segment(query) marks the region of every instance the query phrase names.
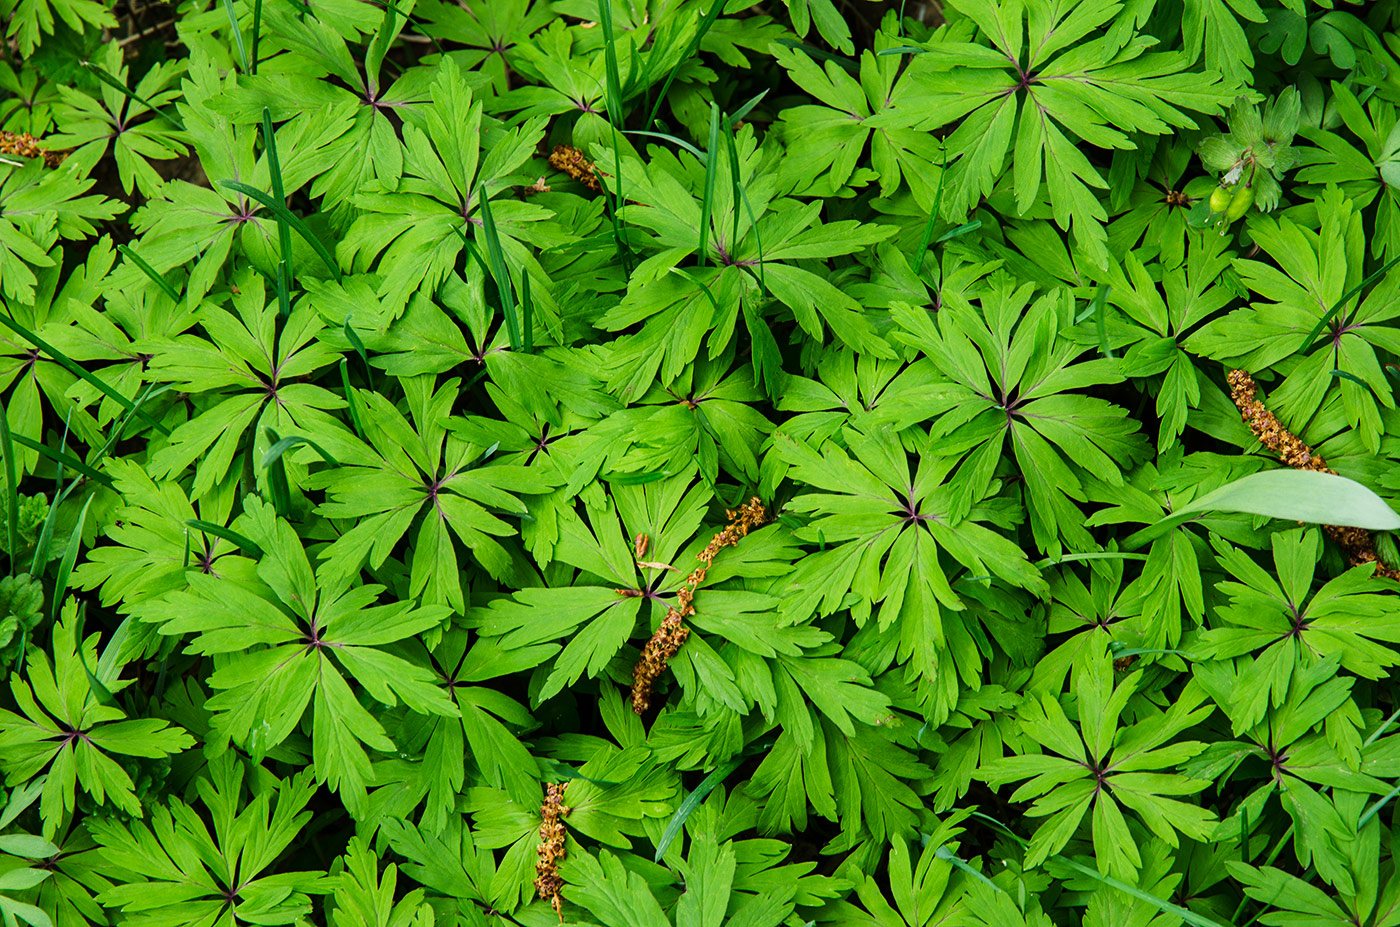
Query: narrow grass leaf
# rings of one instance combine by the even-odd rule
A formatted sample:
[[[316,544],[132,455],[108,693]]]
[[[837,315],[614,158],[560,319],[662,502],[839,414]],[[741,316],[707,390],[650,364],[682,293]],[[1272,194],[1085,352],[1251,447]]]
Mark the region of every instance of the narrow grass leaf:
[[[479,188],[480,210],[491,274],[495,281],[512,351],[521,349],[521,341],[518,320],[516,316],[512,284],[484,182]]]
[[[334,280],[338,282],[342,279],[342,274],[331,253],[304,221],[293,213],[283,204],[277,202],[266,193],[242,182],[224,179],[217,182],[222,186],[239,192],[253,199],[273,212],[279,219],[284,220],[301,235],[331,273]]]
[[[168,436],[171,433],[169,429],[143,411],[137,410],[132,401],[123,396],[103,381],[77,364],[56,348],[48,343],[6,314],[0,314],[0,322],[29,341],[71,373],[87,382],[129,411],[135,411],[149,424]]]
[[[242,70],[245,72],[249,72],[249,61],[240,29],[238,23],[238,18],[233,5],[233,0],[223,0],[223,5],[226,11],[229,21],[232,35],[234,40]]]
[[[714,0],[709,11],[701,17],[695,34],[686,53],[677,61],[663,82],[655,102],[644,125],[648,128],[654,125],[672,83],[685,63],[696,55],[702,42],[726,4],[723,0]]]
[[[660,862],[669,846],[680,833],[683,826],[689,817],[715,787],[736,770],[748,757],[741,757],[714,770],[701,781],[694,790],[687,795],[669,821],[657,845],[653,862]]]
[[[1300,354],[1308,354],[1316,345],[1316,340],[1323,330],[1337,315],[1350,300],[1380,280],[1394,267],[1400,263],[1400,255],[1388,261],[1367,277],[1344,293],[1316,324],[1304,340]]]
[[[180,301],[180,297],[177,291],[147,262],[128,246],[124,244],[119,244],[116,249],[147,275],[172,301],[178,305]]]
[[[698,260],[702,267],[708,260],[707,245],[712,219],[716,180],[721,119],[720,111],[715,104],[711,102],[711,115],[707,146],[708,153],[704,160],[705,170],[699,227]]]
[[[206,534],[226,540],[236,545],[251,557],[260,558],[263,554],[261,547],[251,540],[239,533],[218,524],[198,519],[189,519],[184,523],[189,527]]]
[[[10,575],[14,575],[14,564],[17,553],[18,541],[18,484],[14,445],[8,422],[8,411],[0,408],[0,450],[3,454],[5,487],[7,550],[10,554]]]
[[[63,601],[66,596],[69,579],[80,549],[88,512],[94,497],[89,495],[80,512],[76,523],[69,537],[64,554],[60,561],[55,579],[52,608],[52,619],[57,622]]]

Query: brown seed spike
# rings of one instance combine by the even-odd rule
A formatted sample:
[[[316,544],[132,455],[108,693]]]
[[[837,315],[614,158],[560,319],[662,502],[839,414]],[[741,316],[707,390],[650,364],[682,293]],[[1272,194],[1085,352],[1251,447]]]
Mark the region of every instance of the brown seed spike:
[[[557,145],[552,151],[548,158],[550,165],[595,192],[601,192],[601,186],[597,178],[596,166],[586,158],[580,149],[571,146]]]
[[[536,879],[534,884],[539,898],[549,901],[563,924],[561,891],[565,883],[558,871],[559,862],[565,858],[566,852],[565,845],[566,831],[561,819],[572,810],[562,802],[568,782],[546,785],[546,797],[541,807],[542,823],[539,830],[541,842],[537,847]]]
[[[1242,370],[1232,370],[1226,379],[1231,389],[1231,397],[1246,424],[1265,447],[1291,468],[1335,474],[1322,457],[1315,455],[1310,447],[1286,428],[1281,421],[1256,398],[1257,385],[1250,375]],[[1371,535],[1364,529],[1323,524],[1324,533],[1342,548],[1349,566],[1375,563],[1375,576],[1400,581],[1400,572],[1381,562],[1378,557]]]
[[[45,149],[40,146],[38,139],[27,133],[17,133],[6,131],[0,131],[0,156],[17,156],[27,158],[42,158],[47,167],[54,168],[60,165],[67,156],[68,152]]]
[[[640,659],[634,668],[634,681],[632,689],[633,712],[641,716],[650,706],[654,684],[691,633],[682,623],[682,619],[695,613],[693,602],[696,590],[703,581],[718,552],[725,547],[735,545],[753,529],[762,525],[767,519],[766,509],[756,496],[747,503],[726,513],[730,523],[714,536],[697,558],[702,562],[677,591],[677,604],[670,609],[655,633],[645,646]]]

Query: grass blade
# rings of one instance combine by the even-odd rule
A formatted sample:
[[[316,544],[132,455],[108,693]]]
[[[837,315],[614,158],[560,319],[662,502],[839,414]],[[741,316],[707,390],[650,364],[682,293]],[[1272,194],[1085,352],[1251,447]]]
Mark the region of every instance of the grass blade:
[[[1352,288],[1346,291],[1318,322],[1305,339],[1300,353],[1307,354],[1316,346],[1316,340],[1323,330],[1337,315],[1346,303],[1384,277],[1387,272],[1400,263],[1400,255],[1387,262]]]
[[[263,0],[255,0],[253,18],[253,28],[251,57],[249,65],[249,73],[256,75],[259,59],[259,45]]]
[[[698,261],[702,266],[708,261],[707,246],[709,233],[711,224],[716,180],[721,117],[718,107],[712,101],[711,106],[711,118],[707,145],[708,153],[704,160],[705,164],[705,171],[699,228]]]
[[[14,565],[17,553],[18,537],[18,483],[13,440],[8,423],[8,411],[0,408],[0,453],[3,453],[4,463],[7,550],[10,554],[10,568],[9,575],[14,575]]]
[[[116,249],[146,274],[172,301],[178,305],[180,301],[180,297],[177,291],[147,262],[125,244],[119,244]]]
[[[519,323],[515,311],[513,287],[505,260],[504,252],[493,216],[484,182],[478,189],[483,229],[492,276],[495,280],[502,311],[512,350],[520,351],[521,346]]]
[[[628,130],[623,134],[658,138],[672,143],[696,156],[702,163],[706,163],[706,154],[690,143],[678,137],[665,133],[640,130]]]
[[[670,820],[658,843],[654,857],[654,862],[660,862],[670,844],[679,834],[686,820],[716,786],[737,769],[748,757],[742,756],[716,769],[704,778],[693,791],[688,794]]]
[[[1363,812],[1357,823],[1356,829],[1359,831],[1394,798],[1400,794],[1400,785],[1397,785]]]
[[[348,380],[348,362],[346,358],[342,357],[339,363],[340,372],[343,389],[345,394],[352,425],[356,434],[361,440],[365,440],[365,434],[360,413],[359,399]]]
[[[939,180],[933,204],[926,222],[919,246],[912,256],[911,267],[916,275],[922,272],[923,260],[933,239],[936,226],[939,219],[941,203],[945,185],[946,173],[946,149],[944,149],[941,158]]]
[[[112,484],[111,478],[81,460],[67,453],[55,450],[41,443],[20,435],[9,435],[12,441],[37,452],[58,464],[76,471],[84,476],[110,488]]]
[[[249,71],[249,60],[245,48],[242,35],[237,20],[237,15],[233,6],[233,0],[223,0],[223,5],[226,10],[242,69],[245,73]]]
[[[347,339],[362,361],[366,374],[368,387],[372,390],[373,386],[372,368],[369,363],[366,349],[362,341],[351,325],[352,313],[347,315],[343,328]]]
[[[232,530],[214,523],[198,519],[189,519],[184,523],[189,527],[206,534],[226,540],[236,545],[251,557],[261,558],[263,554],[262,548],[250,539]]]
[[[1004,894],[1005,890],[990,880],[986,875],[975,869],[955,854],[945,845],[938,848],[935,852],[935,857],[948,862],[956,868],[962,871],[996,891]]]
[[[330,454],[315,442],[307,437],[294,435],[279,439],[274,431],[267,429],[267,436],[274,442],[264,456],[262,465],[265,469],[277,462],[282,455],[293,447],[302,444],[309,446],[316,451],[326,463],[332,466],[339,466],[339,462]]]
[[[1217,922],[1151,894],[1133,885],[1101,874],[1098,870],[1056,853],[1049,858],[1066,866],[1085,876],[1093,879],[1106,886],[1124,893],[1138,901],[1151,905],[1164,913],[1172,915],[1196,927],[1224,927]],[[987,822],[1023,846],[1029,846],[1027,842],[996,819],[975,810],[971,815]]]
[[[70,536],[55,579],[55,588],[52,609],[52,619],[57,622],[67,590],[72,569],[75,564],[81,545],[83,531],[85,527],[87,515],[94,496],[89,495],[80,512],[79,517]]]
[[[606,78],[605,103],[611,130],[615,175],[614,180],[615,188],[607,194],[611,205],[610,210],[616,248],[625,272],[630,275],[632,269],[631,252],[623,236],[619,213],[624,201],[622,168],[617,128],[623,124],[622,93],[616,49],[616,40],[612,16],[611,0],[598,0],[599,21],[604,37],[605,67]],[[609,185],[603,184],[606,191]]]
[[[701,18],[696,33],[686,53],[677,61],[664,81],[646,121],[644,127],[649,128],[654,125],[670,87],[684,64],[698,52],[699,46],[725,6],[724,0],[714,0],[710,10]]]
[[[521,304],[523,327],[523,349],[526,354],[533,353],[533,304],[531,295],[530,280],[528,272],[522,270],[521,293]]]
[[[144,420],[167,436],[171,433],[169,429],[147,414],[138,410],[134,404],[100,379],[85,370],[57,349],[17,322],[7,314],[0,314],[0,322],[30,342],[71,373],[95,387],[129,411],[136,411]]]
[[[101,68],[89,61],[84,60],[79,63],[91,72],[98,80],[121,93],[131,101],[141,104],[155,114],[164,118],[182,132],[185,131],[185,126],[179,118],[166,113],[158,108],[149,100],[135,93],[123,83]]]
[[[262,116],[263,133],[271,180],[273,200],[284,208],[278,213],[279,244],[280,258],[277,270],[277,289],[280,313],[284,317],[290,315],[289,278],[292,257],[289,225],[285,217],[291,214],[286,208],[286,198],[276,141],[269,108],[264,106]],[[258,11],[261,7],[261,0],[258,0]]]
[[[285,468],[285,463],[282,459],[282,449],[275,455],[265,455],[263,465],[267,472],[274,509],[284,517],[290,517],[292,510],[290,490]],[[277,432],[268,427],[264,432],[275,448],[282,443]]]
[[[229,180],[219,180],[218,184],[246,195],[270,210],[281,220],[285,220],[310,246],[331,273],[334,280],[338,282],[342,280],[342,274],[330,252],[305,222],[293,213],[283,204],[277,202],[266,193],[239,181]]]

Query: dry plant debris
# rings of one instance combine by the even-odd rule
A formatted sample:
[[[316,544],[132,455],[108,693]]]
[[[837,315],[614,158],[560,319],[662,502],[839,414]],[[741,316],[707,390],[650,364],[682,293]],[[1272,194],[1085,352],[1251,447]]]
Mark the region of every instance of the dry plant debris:
[[[633,711],[640,716],[649,708],[655,680],[665,672],[671,660],[688,638],[690,631],[683,624],[683,619],[695,613],[693,601],[696,590],[703,581],[718,552],[726,547],[735,545],[752,530],[762,525],[767,519],[767,511],[757,496],[747,503],[725,513],[730,522],[723,530],[717,533],[697,557],[702,563],[688,577],[677,593],[677,605],[670,608],[657,630],[648,641],[634,670],[634,681],[631,694]],[[645,536],[638,536],[635,551],[639,557],[645,554],[646,542]],[[619,594],[628,594],[629,590],[619,590]]]
[[[564,882],[558,871],[559,863],[566,857],[565,842],[566,830],[562,820],[572,809],[562,802],[569,782],[547,784],[545,799],[541,807],[543,819],[539,830],[541,841],[537,848],[536,878],[534,884],[540,898],[549,902],[563,923],[561,892]]]
[[[7,131],[0,131],[0,156],[17,156],[27,158],[42,158],[47,167],[54,168],[60,165],[67,156],[69,152],[46,149],[41,146],[38,139],[27,133],[18,133]]]
[[[1315,455],[1307,444],[1291,432],[1256,398],[1257,384],[1247,372],[1238,369],[1230,372],[1227,378],[1233,400],[1247,425],[1265,447],[1291,468],[1336,474],[1321,456]],[[1323,525],[1324,532],[1342,548],[1350,567],[1374,562],[1376,575],[1400,582],[1400,572],[1380,561],[1371,534],[1364,529],[1344,526]]]

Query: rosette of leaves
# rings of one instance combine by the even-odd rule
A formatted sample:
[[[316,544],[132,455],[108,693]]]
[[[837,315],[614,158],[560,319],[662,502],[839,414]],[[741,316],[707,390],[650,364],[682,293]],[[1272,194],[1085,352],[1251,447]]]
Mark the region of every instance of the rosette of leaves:
[[[696,557],[719,529],[704,525],[711,494],[690,475],[683,476],[637,484],[615,481],[606,495],[595,485],[582,494],[582,515],[561,509],[559,539],[545,587],[527,588],[468,612],[467,623],[485,637],[498,640],[503,652],[568,639],[553,660],[539,664],[531,698],[539,704],[582,679],[611,674],[630,683],[631,660],[617,660],[632,639],[648,637],[660,623],[679,588],[700,563]],[[696,614],[686,620],[696,630],[671,664],[690,702],[741,712],[756,701],[772,711],[772,684],[754,676],[764,661],[823,643],[827,637],[811,628],[776,628],[765,615],[777,605],[773,596],[728,582],[741,577],[759,583],[782,574],[796,553],[789,538],[772,528],[752,532],[737,546],[718,555],[695,599]]]
[[[47,137],[46,144],[58,149],[92,147],[104,157],[110,144],[124,191],[129,195],[135,188],[145,196],[153,196],[165,180],[150,162],[178,157],[188,151],[180,139],[181,124],[161,110],[182,95],[176,84],[184,67],[178,62],[161,62],[148,71],[128,91],[129,69],[122,64],[122,48],[115,43],[108,43],[91,67],[101,68],[116,85],[103,83],[95,98],[77,87],[60,86],[64,104],[57,108],[58,133]]]
[[[195,467],[190,496],[197,501],[211,490],[216,481],[241,477],[241,468],[231,467],[236,456],[252,446],[271,444],[266,432],[289,433],[343,429],[327,412],[344,408],[346,400],[305,378],[338,359],[335,353],[315,338],[323,325],[312,308],[302,303],[282,318],[276,301],[268,303],[264,279],[248,268],[237,273],[231,295],[232,311],[206,303],[200,315],[200,326],[208,337],[191,332],[159,345],[151,364],[154,377],[200,397],[186,422],[175,427],[167,442],[154,453],[148,469],[154,478],[178,478],[191,466]]]
[[[983,764],[978,776],[994,786],[1027,779],[1012,795],[1012,800],[1036,799],[1027,815],[1046,819],[1032,835],[1025,864],[1033,867],[1064,848],[1089,816],[1095,860],[1101,873],[1134,882],[1143,859],[1123,811],[1126,807],[1153,833],[1173,847],[1178,845],[1178,834],[1204,840],[1213,830],[1214,814],[1179,797],[1198,794],[1206,782],[1171,771],[1205,749],[1205,742],[1178,739],[1178,735],[1209,717],[1214,710],[1203,687],[1188,683],[1166,710],[1131,706],[1144,674],[1139,670],[1116,682],[1111,658],[1103,648],[1086,654],[1070,675],[1076,721],[1071,721],[1057,692],[1032,693],[1020,711],[1022,730],[1029,742],[1040,745],[1045,753],[1028,752]],[[1124,716],[1129,711],[1139,719],[1129,724]]]
[[[470,247],[482,258],[489,252],[482,209],[489,209],[508,268],[516,270],[509,285],[522,286],[519,274],[531,274],[536,280],[536,307],[549,307],[546,279],[527,243],[544,246],[549,240],[531,228],[552,214],[543,207],[502,195],[543,137],[543,119],[536,119],[506,131],[484,124],[482,109],[452,58],[445,57],[428,92],[432,103],[404,111],[403,172],[396,187],[372,193],[357,192],[351,201],[360,211],[337,248],[338,258],[348,270],[363,271],[377,265],[382,280],[377,293],[390,315],[398,315],[416,290],[431,296]],[[493,201],[483,208],[483,198]]]
[[[516,530],[496,513],[524,516],[528,511],[518,495],[546,493],[554,487],[547,473],[518,464],[491,464],[487,448],[472,444],[447,431],[445,422],[459,396],[459,380],[451,379],[435,387],[432,375],[400,379],[411,420],[380,392],[357,391],[354,396],[367,444],[341,431],[332,451],[346,464],[328,468],[306,478],[307,487],[326,490],[326,501],[317,507],[317,513],[346,525],[332,543],[319,551],[327,581],[351,582],[367,561],[371,571],[381,568],[403,538],[413,532],[413,545],[407,558],[410,595],[463,612],[466,605],[454,537],[470,549],[472,560],[500,579],[513,576],[518,568],[508,550],[496,538],[513,536]]]
[[[1095,547],[1076,502],[1086,500],[1081,472],[1114,486],[1123,485],[1123,471],[1148,454],[1137,424],[1123,409],[1102,398],[1084,394],[1085,388],[1123,381],[1121,361],[1107,357],[1084,359],[1084,348],[1066,336],[1074,305],[1068,290],[1057,289],[1032,300],[1034,287],[1001,274],[994,276],[979,305],[951,296],[935,318],[911,306],[896,308],[895,318],[900,327],[895,338],[929,356],[947,382],[940,397],[949,408],[930,425],[930,445],[949,458],[961,457],[947,487],[951,514],[961,518],[975,500],[992,496],[1007,444],[1019,475],[1035,544],[1053,555],[1064,545],[1078,551]]]
[[[806,555],[792,574],[783,608],[787,621],[803,621],[815,613],[824,616],[848,607],[859,625],[874,615],[901,657],[912,661],[923,684],[938,693],[935,702],[944,713],[956,698],[957,679],[979,679],[982,660],[977,648],[975,625],[962,615],[965,605],[950,584],[949,563],[957,563],[971,576],[994,576],[1010,585],[1041,591],[1045,583],[1018,547],[994,530],[1015,525],[1022,515],[1014,501],[998,496],[999,484],[993,484],[968,507],[958,507],[957,493],[947,478],[957,464],[956,457],[941,456],[932,442],[919,446],[917,466],[911,467],[907,452],[888,428],[867,435],[846,428],[842,439],[849,452],[829,442],[818,449],[779,433],[774,450],[790,465],[789,478],[817,492],[803,492],[785,505],[785,511],[810,514],[810,521],[795,532],[799,539],[822,548]]]
[[[115,703],[111,690],[121,688],[116,677],[122,666],[110,663],[98,668],[97,634],[78,642],[78,605],[69,600],[54,630],[48,651],[33,647],[27,656],[24,673],[10,676],[10,690],[21,713],[0,709],[0,767],[11,787],[39,778],[43,783],[40,811],[46,837],[55,834],[61,821],[75,809],[75,789],[78,785],[99,804],[111,803],[123,812],[137,816],[143,812],[131,778],[112,755],[159,759],[192,746],[195,740],[184,731],[157,717],[131,717]]]
[[[1245,730],[1249,718],[1241,716],[1234,692],[1249,666],[1249,657],[1195,664],[1195,677],[1217,705],[1244,731],[1244,741],[1218,739],[1183,766],[1187,775],[1231,783],[1235,794],[1245,793],[1214,830],[1213,839],[1228,839],[1260,829],[1269,820],[1264,807],[1275,794],[1293,826],[1292,842],[1295,858],[1304,866],[1313,865],[1324,880],[1344,895],[1353,893],[1356,885],[1347,865],[1346,848],[1356,831],[1356,818],[1344,820],[1337,806],[1347,792],[1369,795],[1385,795],[1391,784],[1379,777],[1395,774],[1393,738],[1362,743],[1359,733],[1362,717],[1352,697],[1355,678],[1337,675],[1339,657],[1335,655],[1294,669],[1283,704],[1268,707],[1263,720]]]
[[[1228,660],[1249,653],[1254,659],[1240,666],[1240,681],[1229,709],[1236,735],[1261,723],[1269,707],[1281,708],[1289,693],[1293,675],[1316,661],[1336,657],[1345,670],[1367,679],[1382,679],[1400,660],[1400,652],[1390,645],[1400,643],[1400,611],[1387,583],[1369,576],[1369,568],[1356,567],[1312,590],[1322,544],[1320,531],[1277,532],[1271,536],[1274,569],[1271,575],[1242,550],[1215,538],[1219,564],[1234,578],[1216,584],[1229,601],[1215,610],[1212,625],[1190,646],[1196,657]]]
[[[1373,96],[1363,102],[1342,82],[1333,82],[1331,88],[1335,119],[1326,120],[1322,126],[1302,125],[1298,132],[1315,147],[1299,149],[1296,181],[1323,185],[1338,184],[1360,207],[1375,205],[1374,221],[1369,229],[1370,251],[1374,257],[1392,258],[1400,254],[1400,134],[1395,106]]]
[[[617,332],[641,324],[639,332],[617,337],[608,347],[608,388],[616,394],[642,391],[656,379],[666,387],[704,351],[709,360],[718,357],[747,330],[756,380],[769,383],[782,362],[768,316],[790,313],[800,330],[820,345],[831,334],[843,344],[878,357],[893,355],[855,299],[833,283],[825,261],[842,259],[894,234],[892,227],[850,219],[820,220],[824,205],[819,201],[803,202],[787,195],[780,173],[784,152],[771,138],[760,140],[750,125],[736,131],[733,142],[706,153],[651,147],[646,165],[624,156],[621,172],[629,205],[620,210],[620,218],[651,233],[637,243],[650,253],[633,278],[623,299],[594,322],[598,329]],[[599,168],[616,175],[615,156],[598,146]],[[679,266],[692,254],[699,266]]]
[[[195,791],[214,827],[195,809],[174,795],[151,808],[150,821],[122,823],[106,817],[88,822],[113,881],[97,898],[105,907],[122,911],[129,923],[296,924],[312,912],[311,896],[332,890],[321,870],[295,871],[277,865],[292,845],[303,838],[303,831],[313,814],[305,808],[318,791],[309,770],[285,781],[260,768],[248,776],[240,759],[226,752],[209,764],[207,775],[196,780]]]
[[[1118,0],[1096,0],[1071,6],[1046,0],[956,0],[948,8],[976,25],[979,41],[929,41],[908,66],[920,118],[914,127],[928,131],[956,124],[944,143],[948,155],[947,214],[959,217],[993,191],[1008,168],[1015,210],[1022,215],[1046,201],[1056,224],[1068,232],[1094,265],[1108,264],[1105,225],[1108,215],[1096,191],[1110,187],[1083,149],[1133,149],[1132,134],[1163,135],[1198,126],[1188,113],[1214,115],[1234,99],[1234,88],[1215,71],[1193,71],[1196,55],[1187,50],[1149,51],[1158,42],[1135,31],[1136,17],[1121,17]]]
[[[101,281],[111,268],[113,249],[99,245],[90,250],[81,272],[60,276],[64,250],[56,246],[51,253],[54,263],[35,269],[36,286],[29,301],[13,301],[1,306],[18,329],[6,325],[0,332],[0,390],[8,390],[4,409],[11,433],[37,443],[44,441],[46,428],[61,428],[91,446],[104,444],[104,433],[89,408],[89,403],[77,399],[79,378],[60,358],[36,345],[34,336],[51,345],[64,342],[71,334],[75,306],[101,301]],[[41,458],[40,450],[15,442],[14,455],[18,477],[33,471]]]
[[[1400,315],[1394,281],[1383,281],[1361,301],[1348,300],[1321,330],[1315,342],[1308,342],[1313,331],[1347,291],[1361,282],[1365,273],[1365,233],[1361,210],[1336,187],[1329,187],[1316,201],[1318,228],[1309,228],[1284,215],[1251,221],[1250,232],[1256,243],[1274,261],[1238,260],[1234,264],[1244,285],[1260,299],[1213,320],[1189,336],[1182,345],[1189,352],[1251,371],[1272,368],[1284,378],[1269,394],[1270,408],[1286,422],[1304,422],[1315,416],[1327,397],[1340,393],[1346,423],[1371,454],[1380,448],[1383,414],[1395,408],[1394,392],[1382,364],[1400,354],[1400,338],[1389,321]]]
[[[384,586],[357,585],[312,572],[301,538],[264,503],[247,496],[245,513],[233,525],[236,532],[251,539],[263,551],[255,583],[190,572],[190,590],[173,592],[141,605],[139,617],[169,636],[193,635],[186,652],[215,658],[208,684],[219,692],[206,702],[215,732],[260,758],[286,740],[311,710],[312,759],[317,781],[330,783],[349,807],[363,808],[365,786],[373,776],[366,748],[388,754],[395,746],[374,714],[360,701],[352,681],[375,702],[391,707],[401,702],[418,713],[458,713],[428,669],[383,648],[442,625],[450,612],[443,606],[416,606],[411,600],[376,605]]]

